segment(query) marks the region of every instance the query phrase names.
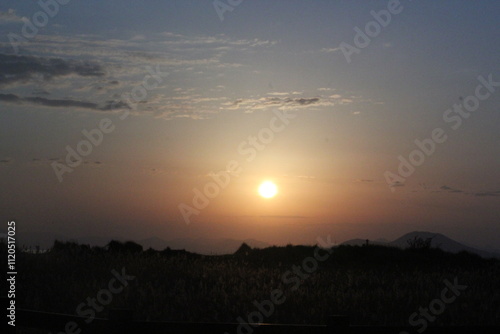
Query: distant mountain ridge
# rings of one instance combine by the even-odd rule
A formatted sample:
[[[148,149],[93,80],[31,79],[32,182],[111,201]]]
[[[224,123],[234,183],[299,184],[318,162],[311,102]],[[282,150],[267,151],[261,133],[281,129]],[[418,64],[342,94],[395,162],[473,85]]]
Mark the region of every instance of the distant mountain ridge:
[[[500,254],[498,253],[483,250],[468,246],[458,242],[442,234],[424,231],[415,231],[406,234],[390,242],[376,241],[368,240],[368,244],[388,246],[403,248],[409,248],[409,241],[413,240],[416,238],[420,238],[424,240],[431,239],[431,247],[435,248],[439,248],[447,252],[453,253],[457,253],[464,251],[479,255],[482,257],[487,258],[493,257],[500,258]],[[366,239],[352,239],[342,243],[342,245],[363,245],[367,243]]]
[[[163,250],[168,247],[173,250],[185,250],[194,253],[206,255],[234,254],[244,242],[252,248],[266,248],[272,246],[268,243],[253,239],[245,239],[241,240],[226,238],[180,238],[167,240],[157,237],[150,238],[134,241],[143,246],[144,250],[151,248],[158,250]],[[500,258],[500,252],[481,249],[465,245],[450,238],[442,234],[424,231],[415,231],[406,234],[392,241],[380,238],[375,240],[368,240],[369,245],[393,246],[391,247],[405,248],[409,247],[408,240],[412,240],[416,237],[424,240],[431,238],[431,247],[441,248],[442,250],[453,253],[464,251],[479,255],[485,258]],[[54,240],[67,241],[73,241],[81,244],[85,244],[102,247],[109,243],[112,239],[120,241],[126,241],[131,239],[127,239],[104,237],[92,237],[70,238],[60,234],[52,234],[48,232],[37,233],[32,232],[28,233],[19,233],[16,237],[18,247],[34,248],[38,246],[42,249],[48,249],[52,247]],[[343,245],[355,245],[360,246],[366,244],[367,239],[351,239],[340,244]],[[6,234],[0,234],[0,238],[5,238]]]
[[[195,239],[187,238],[179,238],[168,241],[158,238],[150,238],[138,241],[145,249],[150,248],[161,250],[169,247],[172,249],[184,249],[190,252],[207,255],[214,254],[231,254],[237,251],[240,246],[244,243],[253,248],[265,248],[270,246],[270,244],[253,239],[238,240],[226,238],[222,239],[200,238]]]
[[[253,248],[264,248],[272,246],[268,243],[253,239],[243,239],[243,240],[224,238],[179,238],[170,240],[166,240],[156,237],[153,237],[145,239],[133,241],[143,246],[144,250],[151,248],[158,250],[163,250],[168,247],[172,249],[179,250],[183,249],[190,252],[206,255],[212,255],[231,254],[237,251],[240,246],[244,243]],[[64,241],[71,241],[92,246],[97,246],[102,247],[108,244],[111,240],[126,241],[131,239],[103,237],[90,237],[70,238],[61,234],[53,234],[46,232],[37,233],[32,232],[28,233],[18,233],[16,242],[19,247],[34,248],[38,246],[42,249],[47,249],[52,247],[55,240]],[[0,234],[0,238],[2,238],[3,234]]]

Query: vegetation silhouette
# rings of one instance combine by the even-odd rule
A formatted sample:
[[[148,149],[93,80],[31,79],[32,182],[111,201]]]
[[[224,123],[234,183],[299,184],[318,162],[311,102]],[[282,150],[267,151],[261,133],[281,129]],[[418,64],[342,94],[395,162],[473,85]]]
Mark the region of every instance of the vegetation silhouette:
[[[407,242],[409,246],[410,249],[430,249],[431,247],[433,237],[424,239],[421,237],[416,236],[412,239],[407,240]]]
[[[108,251],[113,252],[119,252],[132,253],[132,254],[136,253],[140,253],[143,251],[143,247],[140,245],[132,241],[127,241],[123,243],[119,241],[113,240],[112,239],[105,247]]]
[[[271,291],[281,289],[286,299],[265,322],[274,323],[326,324],[326,316],[333,314],[347,314],[355,325],[408,325],[408,317],[440,296],[444,279],[451,281],[456,277],[459,283],[470,287],[435,320],[434,325],[500,325],[500,260],[482,258],[474,254],[463,252],[454,255],[432,247],[411,247],[404,249],[369,244],[361,246],[340,245],[330,249],[331,254],[326,261],[320,263],[315,271],[303,276],[297,290],[283,279],[284,274],[301,265],[306,258],[313,256],[316,246],[274,246],[258,250],[243,244],[233,255],[203,255],[167,248],[163,250],[145,249],[132,242],[110,242],[106,247],[92,247],[71,242],[56,241],[49,251],[37,254],[18,251],[16,261],[23,274],[18,275],[16,305],[21,308],[52,312],[74,314],[77,306],[86,299],[106,287],[111,277],[111,271],[126,268],[127,273],[136,277],[98,316],[105,317],[110,308],[134,309],[136,320],[158,321],[231,322],[256,310],[253,302],[268,299]],[[7,247],[4,242],[0,246],[0,256],[7,259]],[[427,245],[419,241],[414,245]]]

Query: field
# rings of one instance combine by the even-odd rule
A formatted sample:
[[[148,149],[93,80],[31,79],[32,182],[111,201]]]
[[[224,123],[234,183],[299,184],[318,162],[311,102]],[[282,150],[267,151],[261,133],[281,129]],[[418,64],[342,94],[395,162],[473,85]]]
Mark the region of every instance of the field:
[[[133,308],[136,320],[160,321],[237,322],[238,316],[247,321],[250,313],[260,310],[256,304],[267,305],[264,309],[263,322],[278,323],[324,324],[328,315],[335,314],[348,315],[354,325],[408,325],[410,316],[421,308],[428,308],[434,300],[443,300],[442,290],[447,288],[448,302],[434,302],[434,306],[445,305],[432,322],[433,325],[500,325],[500,261],[483,259],[467,253],[449,254],[436,249],[411,249],[405,250],[376,246],[341,246],[326,250],[310,246],[272,247],[260,250],[246,249],[234,255],[216,256],[203,256],[181,251],[143,251],[135,247],[102,249],[68,243],[56,243],[54,248],[47,253],[33,254],[19,251],[17,256],[18,276],[16,301],[19,308],[71,314],[88,311],[87,298],[112,297],[104,307],[95,308],[95,317],[105,317],[110,308]],[[120,291],[106,294],[100,290],[108,290],[114,271],[130,276]],[[452,284],[460,284],[458,295],[453,295],[445,280]],[[280,303],[269,302],[276,290],[281,291]],[[2,244],[2,254],[7,251]]]

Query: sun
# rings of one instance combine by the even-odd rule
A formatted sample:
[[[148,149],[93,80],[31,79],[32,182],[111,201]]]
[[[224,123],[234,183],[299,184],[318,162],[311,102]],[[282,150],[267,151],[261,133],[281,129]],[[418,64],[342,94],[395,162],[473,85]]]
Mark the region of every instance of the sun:
[[[259,187],[258,191],[260,195],[261,196],[265,198],[270,198],[274,197],[278,193],[278,189],[276,185],[273,182],[269,181],[264,181]]]

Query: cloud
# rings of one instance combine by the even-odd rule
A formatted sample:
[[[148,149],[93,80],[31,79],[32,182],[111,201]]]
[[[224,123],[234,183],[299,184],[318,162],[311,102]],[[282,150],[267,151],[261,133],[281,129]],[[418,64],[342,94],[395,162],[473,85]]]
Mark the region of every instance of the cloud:
[[[121,69],[124,75],[128,75],[133,71],[138,74],[138,65],[148,65],[152,63],[186,69],[186,67],[198,66],[204,69],[236,68],[244,65],[221,61],[221,57],[229,51],[234,52],[247,52],[255,48],[268,48],[278,43],[274,41],[255,39],[233,39],[224,35],[210,36],[183,35],[166,32],[150,34],[144,38],[139,38],[135,35],[128,39],[105,39],[96,35],[82,34],[75,36],[47,35],[39,34],[35,40],[31,40],[26,46],[31,54],[65,57],[84,57],[100,59],[100,61],[115,64],[117,69]],[[0,42],[0,46],[11,48],[10,44]]]
[[[28,83],[32,81],[49,81],[55,77],[66,76],[73,74],[84,77],[101,77],[105,74],[104,69],[100,65],[90,62],[74,60],[68,60],[60,58],[51,58],[30,56],[10,55],[0,53],[0,87],[5,86]]]
[[[340,50],[340,47],[336,47],[338,48],[323,48],[319,51],[326,53],[332,53],[336,52]]]
[[[60,158],[31,158],[33,159],[29,162],[32,166],[39,167],[45,167],[49,166],[50,168],[51,163],[55,161],[62,163],[64,163],[66,159]],[[104,164],[100,161],[95,161],[83,160],[82,162],[86,167],[97,168],[102,167]]]
[[[39,35],[24,46],[32,56],[10,55],[0,53],[0,89],[29,85],[26,91],[13,90],[0,92],[0,103],[22,104],[55,108],[76,108],[94,111],[109,111],[122,108],[131,108],[124,102],[103,101],[118,99],[139,85],[153,64],[161,66],[163,72],[186,74],[188,81],[194,73],[197,79],[201,76],[223,75],[234,68],[249,67],[247,63],[239,64],[229,61],[240,54],[271,48],[278,42],[259,39],[235,39],[221,34],[213,36],[187,35],[170,32],[149,34],[145,36],[132,35],[127,39],[111,39],[92,34],[66,35]],[[147,100],[137,104],[134,114],[148,115],[156,118],[171,119],[178,117],[185,117],[193,119],[205,119],[223,111],[237,109],[250,113],[256,110],[284,107],[291,109],[307,108],[311,110],[358,101],[328,98],[335,89],[325,88],[326,96],[304,96],[304,92],[298,90],[286,92],[269,89],[269,94],[244,96],[236,101],[233,97],[199,95],[178,84],[169,91],[148,93]],[[214,90],[220,91],[228,87],[214,82]],[[9,44],[0,42],[0,47],[10,48]],[[166,88],[169,82],[165,81],[159,88]]]
[[[316,177],[315,176],[307,175],[292,175],[286,174],[282,176],[284,177],[291,178],[307,181],[315,181],[316,179]]]
[[[292,98],[288,97],[286,98],[274,96],[270,97],[265,97],[257,99],[238,99],[232,102],[228,102],[221,104],[227,109],[237,109],[244,108],[248,111],[258,110],[263,109],[270,107],[281,107],[285,106],[291,108],[295,108],[304,107],[312,105],[330,105],[327,100],[322,102],[319,97],[305,98]]]
[[[247,113],[251,113],[257,110],[264,110],[270,108],[276,108],[285,107],[293,110],[294,109],[309,108],[309,110],[318,110],[321,108],[344,105],[355,103],[362,101],[361,97],[350,96],[350,98],[343,98],[341,95],[337,94],[325,96],[299,97],[293,95],[302,94],[302,92],[288,92],[290,93],[276,92],[266,93],[269,96],[249,98],[241,98],[231,101],[221,103],[220,109],[233,110],[243,109]],[[334,89],[320,88],[325,91]]]
[[[433,191],[432,188],[427,186],[425,183],[420,183],[419,186],[424,190],[429,191],[432,193],[456,193],[463,194],[464,196],[487,197],[500,197],[500,190],[494,191],[481,190],[477,191],[464,190],[458,189],[444,185],[443,185],[436,189],[435,187]]]
[[[273,92],[267,93],[267,95],[276,96],[283,96],[296,95],[300,95],[304,93],[301,91],[293,91],[291,92]]]
[[[129,104],[125,102],[120,100],[115,100],[117,101],[105,101],[107,102],[103,105],[97,108],[97,110],[106,111],[111,111],[125,109],[131,109],[130,105]]]
[[[166,39],[160,43],[171,46],[177,46],[193,48],[201,47],[206,48],[207,46],[215,49],[224,50],[229,50],[233,47],[254,47],[271,46],[278,43],[275,41],[255,39],[231,39],[223,34],[215,36],[191,36],[176,34],[169,32],[159,33]]]
[[[486,191],[482,192],[474,193],[474,196],[481,197],[500,197],[500,191]]]
[[[397,181],[393,183],[390,186],[391,188],[396,187],[404,187],[405,185],[405,184],[399,181]]]
[[[53,161],[57,161],[63,163],[64,160],[62,159],[50,158],[52,159],[34,158],[30,161],[30,163],[31,165],[39,167],[39,166],[43,167],[50,166],[50,163]]]
[[[237,217],[252,218],[257,218],[276,219],[304,219],[309,218],[308,216],[292,215],[243,215]]]
[[[199,103],[215,101],[225,100],[228,98],[222,97],[202,97],[198,98],[196,97],[191,97],[190,99],[192,103]]]
[[[320,99],[316,97],[314,98],[304,98],[294,99],[294,102],[299,104],[300,105],[308,105],[317,103]]]
[[[83,164],[88,166],[89,167],[98,168],[104,165],[103,164],[101,161],[83,161]]]
[[[297,216],[289,215],[291,216],[283,215],[260,215],[262,216],[257,216],[255,217],[264,218],[281,219],[305,219],[309,217],[305,216]],[[254,216],[249,216],[252,217]]]
[[[0,102],[4,102],[16,104],[28,104],[51,107],[62,108],[79,108],[100,111],[111,111],[125,108],[130,109],[129,105],[122,101],[107,101],[104,105],[100,105],[96,103],[92,102],[83,101],[67,99],[50,99],[42,97],[21,97],[17,95],[8,93],[10,94],[0,94]]]
[[[35,88],[32,93],[34,95],[50,95],[50,94],[47,90],[40,88]]]
[[[153,65],[161,66],[163,72],[196,74],[196,78],[203,76],[212,76],[212,71],[222,74],[245,65],[229,60],[238,59],[235,55],[271,47],[278,42],[259,39],[235,39],[221,34],[213,36],[193,35],[185,35],[172,32],[164,33],[152,33],[145,36],[132,35],[127,39],[112,39],[90,34],[66,35],[51,35],[39,34],[23,47],[30,55],[13,55],[0,52],[0,91],[0,102],[58,108],[65,107],[102,111],[107,111],[123,107],[128,108],[127,103],[113,104],[102,101],[118,99],[124,94],[128,94],[141,83]],[[146,101],[141,101],[134,114],[149,115],[158,118],[171,119],[177,117],[186,117],[194,119],[204,119],[224,109],[223,103],[230,100],[225,96],[205,96],[194,94],[182,86],[177,86],[176,92],[180,96],[168,96],[151,92]],[[256,103],[276,105],[290,104],[305,105],[307,101],[270,101]],[[0,41],[0,48],[11,49],[9,43]],[[302,97],[301,92],[286,93],[291,97]],[[26,85],[30,91],[13,90]],[[214,88],[220,92],[227,86],[219,85]],[[158,88],[165,87],[168,82],[164,81]],[[161,98],[155,99],[158,94]]]
[[[269,93],[268,94],[268,95],[279,96],[285,96],[290,94],[287,92],[271,92]]]
[[[440,187],[441,190],[452,193],[462,193],[463,191],[461,190],[452,188],[445,185],[444,185]]]
[[[375,181],[372,179],[357,179],[353,181],[356,183],[372,183]]]
[[[23,22],[22,17],[21,17],[16,14],[14,9],[10,9],[6,12],[0,11],[0,24],[18,23],[22,23]]]

